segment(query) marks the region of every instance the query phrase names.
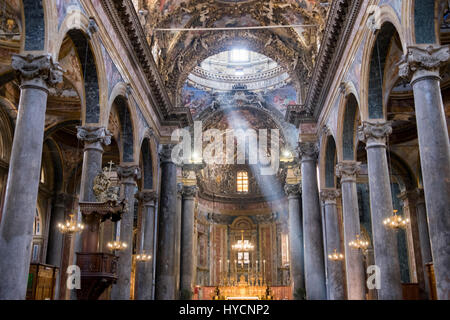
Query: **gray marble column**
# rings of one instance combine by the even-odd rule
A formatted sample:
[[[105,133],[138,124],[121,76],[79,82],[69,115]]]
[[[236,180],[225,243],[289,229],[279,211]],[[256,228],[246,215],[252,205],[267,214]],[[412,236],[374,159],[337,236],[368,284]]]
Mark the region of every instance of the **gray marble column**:
[[[153,191],[144,191],[137,194],[135,197],[139,200],[141,208],[141,230],[142,244],[140,248],[143,252],[143,253],[151,255],[152,260],[147,262],[137,262],[136,271],[136,285],[135,300],[153,300],[153,279],[154,271],[153,273],[154,245],[155,217],[155,209],[156,193]]]
[[[195,276],[195,261],[197,257],[195,252],[194,225],[195,222],[194,215],[195,198],[197,191],[197,186],[193,185],[190,186],[184,185],[182,192],[182,216],[181,245],[181,260],[180,264],[181,268],[180,275],[181,275],[180,288],[181,291],[188,291],[193,293]]]
[[[80,201],[85,202],[96,202],[97,200],[93,190],[94,180],[97,175],[102,171],[102,166],[103,146],[111,144],[111,134],[105,127],[85,126],[77,126],[77,136],[80,141],[84,142],[84,150],[82,172],[80,186]],[[85,228],[81,235],[75,235],[74,244],[75,242],[75,252],[79,252],[88,248],[95,248],[99,249],[98,229],[99,225],[96,225]]]
[[[25,299],[26,293],[31,252],[32,231],[36,207],[40,173],[46,109],[49,85],[50,86],[62,81],[62,71],[58,64],[54,63],[51,55],[13,55],[11,65],[19,78],[20,90],[20,99],[9,166],[9,170],[0,229],[0,299]]]
[[[336,175],[340,178],[342,193],[343,214],[344,236],[346,272],[347,286],[347,298],[350,300],[363,300],[366,298],[365,281],[364,258],[361,250],[357,250],[353,249],[349,246],[349,242],[355,240],[357,235],[361,233],[356,181],[356,177],[360,170],[360,163],[353,161],[344,161],[337,164],[336,169]]]
[[[338,214],[336,201],[339,196],[340,198],[340,191],[335,189],[321,189],[320,196],[324,203],[325,211],[326,248],[326,255],[333,254],[335,249],[338,253],[342,253],[341,246],[341,240]],[[329,300],[345,300],[345,277],[343,261],[333,261],[329,260],[327,264],[327,271],[329,291]]]
[[[176,213],[175,224],[176,222],[175,245],[175,278],[176,280],[175,285],[176,299],[178,299],[180,295],[181,278],[180,274],[181,270],[181,243],[182,221],[182,199],[183,183],[177,183]]]
[[[441,92],[439,71],[450,59],[450,46],[426,45],[409,47],[408,52],[400,69],[400,75],[410,80],[413,88],[419,145],[421,165],[432,251],[438,298],[444,300],[450,299],[450,252],[449,248],[450,236],[450,148],[448,130]]]
[[[136,192],[136,180],[140,178],[140,168],[134,165],[128,166],[122,165],[117,167],[117,173],[120,183],[120,188],[121,198],[126,200],[127,205],[126,210],[122,215],[120,222],[120,241],[124,242],[128,245],[126,249],[117,252],[118,258],[119,256],[117,271],[117,282],[112,286],[111,293],[111,300],[130,300],[132,262],[133,246],[133,232],[135,192]]]
[[[401,200],[403,208],[403,215],[410,220],[410,221],[406,229],[408,258],[410,273],[411,283],[418,283],[419,286],[421,299],[426,299],[427,295],[426,288],[426,269],[424,269],[424,265],[422,259],[417,215],[416,204],[418,195],[415,189],[414,191],[406,191],[397,196]]]
[[[175,163],[172,161],[171,154],[173,145],[161,145],[159,153],[161,164],[161,186],[160,209],[158,224],[158,237],[156,261],[156,281],[155,296],[156,300],[172,300],[176,298],[175,249],[175,234],[177,230],[176,223],[177,172]]]
[[[421,257],[422,257],[422,268],[424,272],[425,276],[425,291],[429,299],[431,296],[431,290],[429,281],[428,277],[426,264],[433,262],[430,240],[426,209],[423,189],[417,189],[417,198],[416,205],[417,223],[419,236]]]
[[[381,286],[377,293],[380,300],[398,300],[402,299],[402,292],[397,244],[397,237],[395,231],[387,228],[383,224],[383,220],[392,215],[393,209],[389,170],[386,152],[386,137],[392,133],[392,128],[390,124],[382,120],[375,122],[364,121],[362,126],[358,128],[358,136],[360,140],[366,143],[370,196],[373,243],[375,255],[375,263],[380,269]]]
[[[324,257],[323,238],[320,203],[319,202],[319,194],[317,182],[317,166],[318,148],[317,144],[310,142],[301,142],[299,145],[299,155],[301,159],[302,185],[302,207],[303,217],[304,249],[305,279],[306,295],[308,300],[326,300],[327,294],[325,279],[325,270]]]
[[[68,203],[69,197],[67,194],[61,193],[56,196],[53,207],[50,224],[49,237],[47,253],[47,264],[53,265],[59,268],[58,277],[56,281],[55,297],[59,297],[60,287],[60,283],[61,273],[65,273],[65,270],[62,270],[62,255],[64,235],[59,231],[58,227],[58,223],[64,223],[65,219],[66,204]]]
[[[292,291],[294,299],[296,293],[305,292],[304,267],[304,263],[302,219],[302,215],[300,203],[301,199],[300,195],[301,189],[300,184],[285,184],[285,192],[288,197],[288,210],[289,246],[290,268],[290,276],[292,283]]]

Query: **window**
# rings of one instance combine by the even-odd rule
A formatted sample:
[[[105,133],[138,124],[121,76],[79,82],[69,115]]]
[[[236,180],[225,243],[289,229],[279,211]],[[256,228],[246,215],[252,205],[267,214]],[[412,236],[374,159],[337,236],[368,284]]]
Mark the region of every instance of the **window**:
[[[241,171],[237,173],[237,192],[248,192],[248,172],[244,171]]]
[[[285,266],[289,265],[289,241],[288,234],[282,234],[281,239],[282,258],[282,265]]]
[[[250,58],[250,53],[248,50],[244,49],[234,49],[231,51],[230,58],[230,62],[249,62]]]
[[[41,169],[40,182],[43,184],[45,184],[45,174],[43,166]]]
[[[249,252],[238,252],[238,264],[249,264],[250,262]],[[247,241],[248,243],[248,240],[244,240]]]

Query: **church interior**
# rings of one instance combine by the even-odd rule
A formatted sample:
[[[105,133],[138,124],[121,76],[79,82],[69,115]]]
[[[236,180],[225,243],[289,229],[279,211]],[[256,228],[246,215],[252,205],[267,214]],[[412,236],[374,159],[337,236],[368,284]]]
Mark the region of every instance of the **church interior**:
[[[450,147],[449,143],[450,85],[450,1],[439,0],[0,0],[0,300],[450,300]],[[182,147],[182,162],[173,159],[177,150]]]

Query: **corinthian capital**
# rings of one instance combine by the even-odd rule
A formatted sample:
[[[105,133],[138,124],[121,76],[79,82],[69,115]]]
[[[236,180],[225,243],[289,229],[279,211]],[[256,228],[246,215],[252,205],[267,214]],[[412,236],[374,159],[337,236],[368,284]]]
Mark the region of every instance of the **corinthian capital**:
[[[130,182],[141,178],[141,172],[139,166],[133,165],[129,166],[118,166],[117,169],[117,174],[121,182],[130,181]]]
[[[99,142],[105,145],[109,145],[111,142],[111,133],[105,127],[101,127],[77,126],[77,135],[78,139],[86,143],[92,144],[93,143]]]
[[[363,123],[358,129],[358,136],[359,140],[367,144],[367,147],[384,146],[386,145],[386,137],[392,133],[392,129],[391,122],[381,121],[377,121],[373,122],[363,121]]]
[[[340,190],[334,189],[322,189],[320,192],[320,198],[327,204],[336,204],[336,200],[341,194]]]
[[[62,77],[63,71],[59,64],[54,62],[51,55],[23,55],[13,54],[11,65],[15,71],[22,85],[36,86],[45,89],[58,83],[62,82]]]
[[[157,197],[157,195],[155,191],[143,191],[135,194],[135,198],[141,202],[144,204],[142,205],[152,205],[156,199]]]
[[[173,162],[172,159],[172,152],[174,145],[172,144],[161,144],[159,150],[159,155],[161,163],[169,162]]]
[[[351,181],[355,181],[356,177],[359,173],[361,169],[361,162],[351,161],[342,161],[336,165],[335,172],[337,177],[341,178],[341,182]]]
[[[197,186],[195,185],[183,185],[182,189],[182,193],[183,197],[194,197],[196,194],[198,190]]]
[[[301,192],[301,185],[299,184],[285,184],[284,189],[285,192],[287,196],[298,196]]]
[[[407,53],[400,62],[399,71],[400,76],[413,82],[421,78],[430,76],[439,77],[439,69],[450,60],[450,46],[437,46],[430,45],[426,46],[410,46]]]
[[[313,142],[300,142],[298,146],[299,157],[300,157],[302,161],[312,161],[310,160],[316,161],[318,157],[319,151],[319,149],[317,143]]]

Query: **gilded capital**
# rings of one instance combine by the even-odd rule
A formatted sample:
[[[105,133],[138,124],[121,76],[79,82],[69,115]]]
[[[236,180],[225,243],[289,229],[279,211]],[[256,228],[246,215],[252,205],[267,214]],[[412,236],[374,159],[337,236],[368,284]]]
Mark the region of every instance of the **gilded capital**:
[[[383,120],[381,121],[377,121],[371,122],[367,121],[363,121],[363,123],[358,129],[358,139],[363,142],[367,144],[367,147],[386,147],[386,139],[392,132],[392,128],[391,123]]]
[[[302,161],[316,161],[318,157],[319,152],[319,148],[317,143],[313,142],[300,142],[298,146],[299,159],[300,157]]]
[[[427,46],[410,46],[407,53],[403,58],[399,66],[399,72],[400,76],[407,79],[413,83],[420,78],[433,76],[435,77],[439,77],[439,69],[447,63],[450,59],[450,45],[442,46],[437,46],[429,45]]]
[[[341,182],[350,181],[355,181],[356,177],[359,173],[361,169],[361,162],[351,161],[342,161],[337,164],[335,169],[335,173],[337,177],[341,178]]]
[[[327,204],[336,204],[336,200],[341,194],[340,190],[336,189],[322,189],[320,192],[320,198]]]
[[[109,131],[109,130],[104,127],[77,126],[77,135],[78,139],[86,143],[90,144],[98,142],[102,143],[104,145],[109,145],[111,142],[111,137],[112,135]]]
[[[62,82],[62,77],[63,71],[59,64],[53,61],[52,55],[34,55],[30,54],[26,55],[13,54],[11,65],[20,81],[21,85],[34,86],[44,89]]]
[[[285,192],[287,196],[298,196],[301,192],[301,184],[285,184],[284,189]]]

